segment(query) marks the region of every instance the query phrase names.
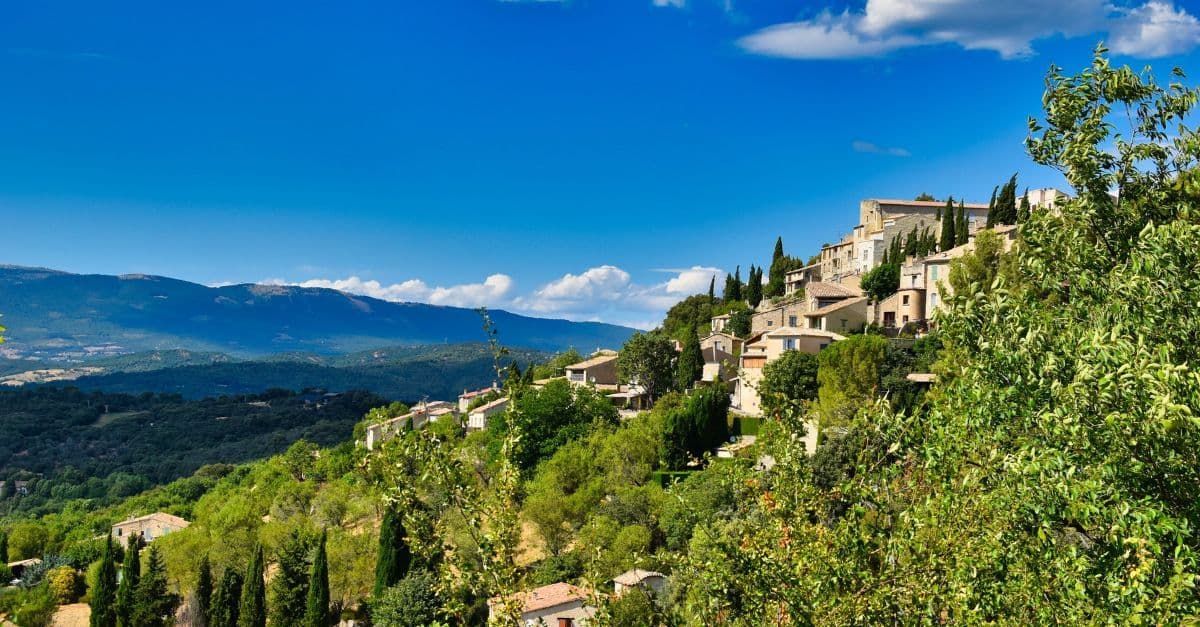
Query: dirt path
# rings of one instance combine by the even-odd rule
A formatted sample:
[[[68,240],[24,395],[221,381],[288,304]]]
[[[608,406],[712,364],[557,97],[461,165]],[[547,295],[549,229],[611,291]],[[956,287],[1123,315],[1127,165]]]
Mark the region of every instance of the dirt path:
[[[53,618],[51,623],[52,627],[88,627],[90,616],[90,607],[86,604],[78,603],[68,605],[60,606]]]

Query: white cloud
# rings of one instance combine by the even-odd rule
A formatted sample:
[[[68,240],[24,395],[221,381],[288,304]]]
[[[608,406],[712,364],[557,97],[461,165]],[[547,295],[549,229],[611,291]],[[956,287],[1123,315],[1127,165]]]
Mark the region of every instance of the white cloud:
[[[1073,37],[1106,31],[1112,35],[1114,52],[1139,56],[1159,56],[1187,51],[1200,43],[1200,28],[1194,16],[1164,0],[1150,0],[1137,8],[1119,9],[1106,0],[868,0],[862,12],[820,13],[813,18],[769,26],[741,39],[739,44],[751,53],[795,59],[842,59],[878,56],[898,49],[919,46],[952,43],[969,50],[992,50],[1005,59],[1030,56],[1034,53],[1033,42],[1053,36]]]
[[[512,278],[503,274],[493,274],[480,283],[472,283],[441,287],[431,287],[421,280],[413,279],[398,283],[385,285],[375,280],[364,280],[356,276],[340,279],[311,279],[299,282],[288,282],[278,279],[271,279],[262,283],[269,284],[333,289],[352,294],[362,295],[395,302],[419,302],[440,305],[464,307],[507,305],[514,286]]]
[[[857,140],[851,143],[854,151],[864,153],[886,155],[900,157],[908,157],[912,155],[908,150],[900,147],[882,147],[876,144],[865,141]]]
[[[1181,9],[1176,9],[1167,2],[1151,1],[1140,7],[1127,11],[1125,15],[1116,21],[1110,31],[1110,47],[1115,53],[1148,58],[1160,57],[1187,52],[1200,43],[1200,20]]]
[[[396,302],[414,302],[463,307],[488,306],[532,315],[557,316],[579,321],[594,320],[650,329],[660,322],[666,309],[687,296],[707,292],[710,281],[724,272],[716,267],[694,266],[685,269],[661,270],[673,275],[665,281],[647,285],[635,283],[628,271],[613,265],[600,265],[576,274],[568,273],[526,294],[518,293],[513,279],[506,274],[493,274],[481,282],[444,286],[432,286],[417,278],[389,285],[355,276],[340,279],[315,278],[296,282],[272,279],[260,282],[267,285],[293,285],[303,287],[324,288]]]

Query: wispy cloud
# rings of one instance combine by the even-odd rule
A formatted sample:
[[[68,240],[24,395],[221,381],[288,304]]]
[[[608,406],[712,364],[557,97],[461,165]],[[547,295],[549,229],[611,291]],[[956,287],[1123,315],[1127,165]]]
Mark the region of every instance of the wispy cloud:
[[[883,147],[871,142],[857,140],[851,143],[854,151],[862,153],[885,155],[899,157],[908,157],[912,155],[907,149],[899,147]]]
[[[1069,2],[1050,2],[1039,0],[868,0],[863,10],[835,13],[827,9],[812,18],[768,26],[739,40],[740,46],[751,53],[794,59],[847,59],[880,56],[899,49],[940,44],[954,44],[968,50],[991,50],[1008,60],[1034,55],[1034,41],[1055,36],[1074,37],[1091,34],[1107,33],[1115,53],[1141,57],[1160,57],[1190,51],[1200,43],[1200,25],[1195,17],[1169,0],[1149,0],[1138,6],[1118,8],[1108,0],[1073,0]]]

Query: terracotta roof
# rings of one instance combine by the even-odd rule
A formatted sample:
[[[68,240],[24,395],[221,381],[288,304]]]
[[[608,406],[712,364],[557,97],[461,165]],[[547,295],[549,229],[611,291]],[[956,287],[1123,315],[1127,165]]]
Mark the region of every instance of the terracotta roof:
[[[662,573],[634,568],[625,572],[613,579],[613,582],[623,585],[630,586],[636,585],[648,578],[655,577],[665,577]]]
[[[834,311],[856,304],[867,301],[867,297],[856,297],[854,298],[849,298],[805,314],[806,317],[822,317]]]
[[[602,354],[578,363],[570,365],[565,367],[566,370],[585,370],[589,368],[611,362],[619,358],[617,354]]]
[[[497,390],[497,385],[492,386],[472,391],[465,392],[458,398],[463,399],[468,399],[487,394]]]
[[[546,609],[560,605],[580,601],[586,601],[588,594],[582,588],[566,583],[561,582],[540,587],[530,591],[518,592],[514,596],[522,602],[522,612],[526,613]],[[499,597],[491,599],[490,603],[494,604],[499,601]]]
[[[186,520],[180,517],[161,512],[157,512],[151,514],[126,520],[112,525],[114,527],[151,520],[171,524],[182,527],[187,527],[190,523]]]
[[[858,296],[860,292],[836,283],[828,282],[810,282],[805,288],[805,296],[819,298],[850,297]]]
[[[895,205],[919,207],[946,207],[946,201],[921,201],[893,199],[866,199],[884,205]],[[987,209],[990,207],[986,204],[974,203],[964,203],[963,207],[973,209]],[[959,203],[955,201],[954,206],[957,207]]]

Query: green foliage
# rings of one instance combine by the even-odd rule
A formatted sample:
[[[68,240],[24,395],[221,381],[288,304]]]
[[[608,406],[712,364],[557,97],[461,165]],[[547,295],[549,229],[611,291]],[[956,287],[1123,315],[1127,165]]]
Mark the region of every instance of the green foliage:
[[[675,351],[670,338],[661,333],[652,331],[647,333],[635,333],[621,350],[618,364],[621,380],[625,382],[635,382],[644,388],[651,399],[656,399],[671,388],[674,383],[674,373]]]
[[[47,585],[41,585],[28,590],[24,590],[14,600],[14,607],[9,617],[12,622],[21,627],[49,627],[52,623],[52,619],[58,607],[57,598]]]
[[[798,401],[810,401],[816,399],[819,387],[818,380],[819,363],[817,355],[794,350],[789,350],[765,365],[758,391],[765,415],[771,416]]]
[[[247,574],[243,580],[237,619],[237,627],[265,627],[267,621],[266,592],[264,577],[264,556],[262,546],[257,546],[251,560],[247,566]]]
[[[371,604],[372,620],[377,624],[398,627],[424,627],[432,624],[436,621],[441,605],[435,591],[437,580],[435,575],[427,571],[416,571],[407,575],[394,586],[390,587]]]
[[[682,551],[687,547],[697,526],[709,524],[718,519],[731,517],[737,509],[737,485],[749,476],[749,470],[741,460],[715,460],[704,471],[690,474],[684,480],[674,484],[667,493],[663,503],[660,525],[664,534],[666,547],[675,551]]]
[[[212,612],[213,583],[211,566],[208,556],[204,555],[201,559],[194,595],[195,603],[194,607],[199,627],[208,626],[208,618]]]
[[[18,561],[41,556],[48,540],[48,534],[46,528],[37,521],[23,521],[15,525],[8,531],[7,538],[8,561]]]
[[[685,391],[701,379],[703,373],[704,357],[701,350],[696,328],[691,328],[685,335],[683,342],[683,349],[678,358],[675,370],[675,388],[680,391]]]
[[[926,192],[922,192],[914,198],[915,201],[932,202],[936,202],[937,200],[934,196]]]
[[[941,214],[941,228],[939,240],[939,251],[945,251],[955,247],[957,222],[953,202],[953,197],[947,200],[946,205]]]
[[[151,545],[148,551],[147,568],[139,579],[135,595],[135,605],[132,624],[138,627],[156,627],[173,625],[175,612],[179,604],[179,598],[170,591],[166,570],[161,555],[156,546]]]
[[[955,234],[955,246],[961,246],[969,242],[969,223],[966,214],[964,202],[960,200],[956,217]]]
[[[731,275],[727,274],[724,288],[722,294],[723,299],[727,302],[739,302],[743,300],[742,288],[742,284],[740,276],[740,265],[735,270],[735,274]]]
[[[213,595],[211,610],[208,616],[208,627],[236,627],[239,623],[238,619],[243,583],[243,577],[232,568],[227,568],[223,574],[219,584]]]
[[[892,295],[898,290],[900,282],[901,265],[898,261],[894,262],[890,261],[875,267],[862,276],[860,284],[863,291],[876,301],[880,301]]]
[[[765,292],[766,298],[775,298],[783,295],[785,290],[785,275],[791,268],[791,261],[785,254],[781,237],[778,237],[775,246],[772,257],[772,261],[768,273],[768,281]]]
[[[385,510],[381,527],[376,565],[373,597],[379,598],[386,589],[393,586],[407,575],[410,569],[412,556],[407,541],[403,520],[396,506],[391,503]]]
[[[613,627],[639,627],[660,624],[662,620],[659,611],[649,593],[638,586],[627,591],[609,605],[610,618],[607,624]]]
[[[969,292],[990,291],[997,275],[1006,268],[1010,276],[1016,272],[1015,257],[1005,257],[1004,240],[992,230],[983,230],[976,235],[974,246],[971,252],[951,261],[948,281],[955,292]]]
[[[683,341],[691,329],[697,329],[709,326],[713,315],[713,304],[706,294],[697,294],[686,298],[678,302],[669,309],[661,326],[662,333],[672,339]]]
[[[875,396],[879,387],[883,364],[888,348],[888,340],[877,335],[853,335],[845,340],[833,343],[818,354],[819,407],[822,427],[848,424],[859,409],[868,405]]]
[[[725,326],[724,331],[736,337],[745,339],[749,337],[752,329],[752,311],[747,309],[739,309],[731,312],[730,317]]]
[[[310,547],[309,539],[303,536],[298,529],[293,529],[276,553],[276,570],[270,582],[269,622],[278,625],[300,625],[305,617],[309,580],[309,565],[307,559]]]
[[[45,578],[46,583],[58,604],[67,604],[75,602],[83,592],[83,580],[75,569],[69,566],[61,566],[48,572]]]
[[[703,386],[690,396],[685,404],[666,413],[663,434],[663,462],[666,467],[674,469],[683,468],[690,459],[702,457],[724,442],[728,436],[728,421],[729,395],[723,386]]]
[[[113,554],[113,547],[111,538],[107,538],[104,553],[94,580],[91,584],[90,597],[90,614],[89,623],[90,627],[117,627],[117,615],[115,607],[117,580],[117,574]]]
[[[504,434],[513,424],[525,436],[513,453],[513,461],[522,471],[528,471],[552,454],[565,443],[585,435],[593,422],[612,424],[617,422],[616,409],[609,400],[590,386],[574,386],[562,379],[549,382],[542,389],[526,388],[516,391],[510,412],[493,417],[488,426],[489,431],[495,434]]]
[[[764,291],[762,269],[751,265],[749,276],[745,291],[745,297],[747,302],[751,308],[756,308],[764,298]]]
[[[141,561],[140,557],[141,541],[139,536],[131,535],[128,539],[122,566],[121,580],[116,593],[115,608],[119,625],[126,627],[133,627],[136,623],[137,592],[141,571]]]
[[[330,622],[330,597],[329,576],[327,556],[327,532],[322,532],[317,545],[310,574],[306,607],[303,624],[307,627],[326,627]]]

